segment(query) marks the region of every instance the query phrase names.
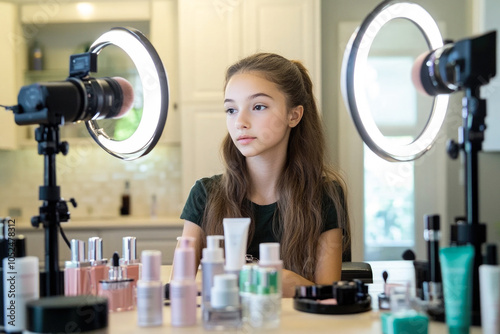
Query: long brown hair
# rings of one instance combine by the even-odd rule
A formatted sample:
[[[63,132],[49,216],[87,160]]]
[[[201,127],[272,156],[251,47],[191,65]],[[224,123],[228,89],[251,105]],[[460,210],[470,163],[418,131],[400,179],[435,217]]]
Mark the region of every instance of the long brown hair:
[[[295,272],[308,279],[313,280],[316,263],[318,241],[324,226],[322,212],[323,200],[325,192],[332,200],[336,209],[339,228],[343,229],[343,250],[350,249],[350,233],[346,186],[338,172],[326,163],[326,148],[323,127],[313,94],[313,84],[306,69],[299,61],[291,61],[279,55],[268,53],[258,53],[243,59],[227,69],[225,85],[234,74],[245,72],[255,72],[277,85],[287,99],[287,109],[302,105],[304,109],[302,118],[298,125],[291,129],[285,165],[277,184],[278,200],[277,204],[280,220],[274,226],[274,232],[280,239],[281,256],[285,268]],[[245,159],[236,147],[228,133],[223,142],[221,152],[226,170],[220,179],[220,183],[210,188],[202,225],[206,235],[223,234],[223,217],[252,217],[250,203],[247,199],[250,180]],[[248,237],[251,241],[254,231],[253,218]]]

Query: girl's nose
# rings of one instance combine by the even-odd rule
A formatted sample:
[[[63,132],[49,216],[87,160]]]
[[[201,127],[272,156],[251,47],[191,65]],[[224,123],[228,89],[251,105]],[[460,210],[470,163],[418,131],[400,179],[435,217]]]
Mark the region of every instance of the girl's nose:
[[[248,115],[248,113],[247,111],[243,109],[238,112],[235,123],[237,129],[240,129],[249,128],[250,126]]]

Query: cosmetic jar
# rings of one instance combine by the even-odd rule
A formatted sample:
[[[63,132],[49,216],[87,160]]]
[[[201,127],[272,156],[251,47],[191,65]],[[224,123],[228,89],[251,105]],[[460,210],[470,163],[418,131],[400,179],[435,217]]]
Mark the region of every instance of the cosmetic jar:
[[[423,314],[417,312],[413,310],[409,310],[404,312],[398,312],[394,313],[388,312],[381,313],[381,318],[382,334],[400,334],[411,333],[428,334],[429,318]]]
[[[88,295],[86,296],[58,296],[46,297],[38,300],[32,301],[27,304],[27,313],[26,330],[22,333],[75,333],[104,334],[108,334],[108,307],[106,298]]]
[[[205,330],[236,330],[242,326],[242,311],[239,299],[239,292],[237,280],[237,276],[233,274],[222,274],[214,276],[214,284],[211,290],[211,297],[210,304],[206,306],[205,312],[203,314],[203,325]]]

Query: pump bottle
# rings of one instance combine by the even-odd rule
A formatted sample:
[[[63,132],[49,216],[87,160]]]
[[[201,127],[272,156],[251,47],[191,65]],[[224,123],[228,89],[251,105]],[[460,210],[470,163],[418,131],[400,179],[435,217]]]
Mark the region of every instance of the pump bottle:
[[[163,286],[160,278],[161,264],[161,252],[156,250],[144,250],[141,254],[141,261],[143,266],[142,271],[143,274],[141,279],[137,283],[137,304],[138,326],[142,327],[159,326],[163,323]]]
[[[215,275],[224,274],[224,260],[223,251],[220,245],[220,240],[224,240],[224,237],[220,235],[207,236],[207,248],[203,249],[202,257],[201,261],[202,267],[202,312],[204,312],[205,307],[210,304],[211,294],[211,288],[212,290]]]
[[[194,249],[191,245],[193,238],[180,237],[179,240],[179,246],[176,250],[174,256],[174,267],[173,278],[170,283],[170,287],[171,321],[172,326],[176,327],[191,326],[196,325],[196,317],[197,305],[196,301],[197,295],[197,288],[195,280],[195,260]]]

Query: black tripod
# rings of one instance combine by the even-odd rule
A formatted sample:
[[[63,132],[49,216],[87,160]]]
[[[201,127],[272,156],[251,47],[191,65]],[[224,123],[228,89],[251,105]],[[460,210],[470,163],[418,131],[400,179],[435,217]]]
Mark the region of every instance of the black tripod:
[[[64,295],[62,276],[60,275],[58,251],[58,238],[61,222],[67,222],[70,217],[67,204],[60,196],[60,188],[56,182],[56,155],[59,153],[68,154],[69,146],[67,142],[60,142],[59,131],[59,125],[49,125],[41,124],[35,131],[35,138],[38,143],[38,154],[44,155],[44,185],[39,187],[39,199],[43,201],[42,205],[39,209],[39,216],[34,216],[31,221],[32,225],[37,228],[42,224],[45,230],[45,295],[49,296]],[[69,200],[76,207],[74,199]]]

